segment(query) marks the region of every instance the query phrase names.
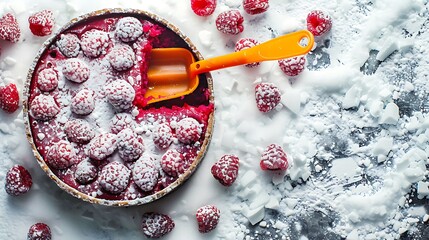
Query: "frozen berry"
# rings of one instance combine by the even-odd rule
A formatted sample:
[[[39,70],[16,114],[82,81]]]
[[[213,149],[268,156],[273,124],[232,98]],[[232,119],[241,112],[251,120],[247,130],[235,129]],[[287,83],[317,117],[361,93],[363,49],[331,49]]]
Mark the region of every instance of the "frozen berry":
[[[38,120],[47,121],[52,119],[56,117],[56,116],[60,111],[60,109],[53,97],[50,95],[48,95],[41,94],[37,96],[31,101],[30,108],[30,112],[31,116]]]
[[[239,51],[256,46],[258,43],[259,45],[258,41],[255,40],[251,38],[242,38],[238,40],[235,45],[235,50],[236,52]],[[254,63],[250,63],[245,65],[247,67],[254,67],[260,65],[259,61]]]
[[[240,33],[244,30],[243,23],[244,20],[242,15],[241,14],[238,10],[228,10],[230,11],[221,12],[216,19],[216,26],[219,31],[226,34],[230,34],[235,35]]]
[[[36,13],[30,16],[28,20],[29,22],[29,27],[32,33],[37,36],[46,36],[51,34],[54,26],[54,21],[53,12],[49,10],[43,10],[41,11]]]
[[[118,148],[119,156],[125,161],[134,161],[138,159],[143,153],[145,149],[144,146],[142,138],[141,138],[135,134],[133,130],[129,128],[127,128],[118,133],[118,140],[119,138]]]
[[[320,36],[326,33],[331,30],[332,24],[332,20],[330,16],[319,10],[314,10],[309,13],[307,17],[307,29],[315,36]]]
[[[82,184],[86,184],[95,179],[96,178],[98,173],[97,168],[90,160],[84,160],[77,164],[75,173],[74,175],[77,181]]]
[[[222,185],[227,186],[231,186],[236,179],[238,174],[239,166],[239,158],[233,155],[225,155],[221,157],[221,159],[214,164],[211,169],[211,172],[215,179],[217,179]]]
[[[62,34],[56,44],[63,55],[69,58],[77,57],[80,51],[80,41],[77,35],[68,33],[70,34]]]
[[[219,221],[220,216],[220,212],[218,208],[216,206],[212,205],[207,205],[202,207],[201,207],[197,210],[196,215],[196,217],[198,225],[199,232],[204,233],[210,232],[211,231],[216,228]]]
[[[185,161],[184,157],[181,153],[174,149],[169,149],[171,150],[166,151],[161,158],[161,167],[164,172],[171,176],[177,176],[185,172],[185,166],[184,168]]]
[[[38,88],[42,91],[47,92],[51,91],[57,88],[59,79],[58,76],[58,74],[54,69],[50,68],[46,68],[39,72],[39,74],[37,76],[37,84]]]
[[[136,58],[133,49],[128,45],[121,45],[114,47],[112,51],[109,54],[109,61],[111,65],[115,70],[120,71],[124,71],[131,68],[135,63]]]
[[[5,86],[0,86],[0,108],[6,112],[11,113],[15,112],[19,107],[19,94],[16,85],[13,83],[11,83]]]
[[[89,146],[89,155],[92,159],[100,161],[106,158],[110,155],[116,150],[117,146],[117,136],[114,134],[108,133],[104,133],[106,134],[101,134],[92,139]]]
[[[103,54],[103,55],[106,54],[107,49],[109,46],[109,37],[107,33],[103,31],[94,29],[91,29],[82,34],[81,39],[81,47],[85,55],[89,57],[95,58]]]
[[[71,100],[71,111],[76,114],[81,115],[87,115],[91,113],[94,109],[95,107],[94,95],[94,91],[87,89],[81,89]]]
[[[128,128],[134,129],[134,128],[136,125],[136,123],[132,115],[128,113],[118,113],[112,118],[110,123],[111,125],[111,132],[115,134],[116,134],[125,129]]]
[[[169,124],[167,123],[162,123],[158,125],[157,125],[154,130],[153,133],[153,140],[156,146],[160,149],[165,149],[169,147],[173,140],[173,135],[172,130]]]
[[[89,79],[90,74],[90,70],[86,63],[76,58],[72,58],[65,60],[65,61],[62,67],[62,72],[64,76],[64,77],[73,82],[80,83],[84,82]]]
[[[71,166],[75,161],[76,155],[72,145],[71,146],[70,142],[63,140],[59,140],[61,141],[57,142],[50,147],[47,154],[46,159],[47,163],[51,166],[56,169],[65,169]]]
[[[10,195],[14,196],[18,196],[27,193],[30,189],[32,185],[32,178],[30,174],[27,169],[26,169],[22,166],[18,165],[14,165],[11,169],[9,169],[6,175],[5,188],[6,192]]]
[[[130,178],[131,171],[123,164],[118,162],[112,162],[104,166],[100,174],[100,186],[106,191],[113,194],[118,194],[122,192],[127,188]]]
[[[64,128],[65,133],[69,141],[77,143],[87,143],[92,139],[94,138],[95,134],[93,128],[90,123],[82,119],[75,119],[69,121],[65,123]]]
[[[186,144],[191,144],[189,143],[195,142],[199,140],[202,133],[202,128],[200,124],[196,119],[189,117],[188,117],[181,120],[177,123],[176,130],[176,136],[179,141]]]
[[[255,88],[255,97],[257,106],[260,111],[265,113],[270,111],[276,107],[279,103],[281,99],[281,97],[280,90],[272,83],[259,83]]]
[[[263,153],[261,157],[260,166],[262,170],[287,170],[288,166],[288,161],[286,153],[284,151],[281,146],[274,144],[270,144],[267,148]]]
[[[217,0],[191,0],[191,8],[196,15],[201,16],[207,16],[211,15],[214,11],[216,7],[217,3]]]
[[[135,95],[135,91],[133,87],[127,82],[123,80],[116,80],[107,85],[106,88],[105,88],[108,100],[113,106],[119,112],[127,110],[133,106],[133,102]]]
[[[155,164],[155,160],[150,157],[146,156],[143,156],[135,162],[132,172],[133,179],[135,183],[138,187],[144,191],[150,191],[154,188],[157,183],[159,172]]]
[[[267,10],[269,6],[269,0],[243,0],[243,7],[246,13],[253,15],[262,13],[267,11]]]
[[[19,39],[21,35],[21,31],[19,27],[18,23],[14,15],[10,13],[6,13],[3,17],[0,18],[0,39],[6,40],[12,42],[17,42]]]
[[[27,236],[27,240],[51,240],[52,237],[51,232],[51,231],[48,225],[44,223],[36,223],[30,227]]]
[[[119,20],[116,25],[115,35],[122,41],[127,43],[135,41],[139,37],[143,34],[143,26],[142,24],[137,18],[133,17],[124,17]]]
[[[151,212],[143,214],[142,219],[142,225],[141,225],[144,235],[149,238],[159,238],[167,234],[172,231],[175,226],[175,224],[172,219],[168,216],[164,214],[163,214]]]
[[[300,74],[303,71],[305,67],[306,60],[304,56],[298,56],[300,57],[295,57],[286,59],[278,60],[278,62],[279,66],[284,73],[288,76],[296,76]]]

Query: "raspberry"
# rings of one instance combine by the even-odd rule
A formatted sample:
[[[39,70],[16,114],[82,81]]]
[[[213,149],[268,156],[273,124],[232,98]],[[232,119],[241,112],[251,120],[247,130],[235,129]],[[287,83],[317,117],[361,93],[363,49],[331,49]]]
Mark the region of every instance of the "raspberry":
[[[161,123],[155,127],[155,129],[153,132],[153,140],[156,146],[160,149],[165,149],[169,147],[172,142],[173,135],[172,130],[169,125],[168,123]]]
[[[58,85],[59,77],[58,79],[58,74],[54,69],[50,68],[46,68],[39,72],[38,76],[37,77],[37,82],[38,88],[42,91],[49,92],[55,89]]]
[[[211,231],[216,228],[219,221],[220,216],[220,212],[218,208],[216,206],[212,205],[207,205],[202,207],[201,207],[197,210],[196,215],[197,222],[198,224],[199,232],[204,233],[210,232]]]
[[[86,121],[82,119],[75,119],[69,121],[65,123],[64,128],[65,133],[69,141],[77,143],[87,143],[92,139],[94,138],[95,134],[92,126]]]
[[[91,113],[94,110],[95,106],[94,95],[94,91],[86,89],[82,89],[72,98],[71,103],[71,111],[76,114],[81,115],[87,115]]]
[[[288,162],[286,153],[284,151],[281,146],[274,144],[270,144],[267,148],[263,153],[261,157],[260,166],[262,170],[287,170],[288,166]]]
[[[81,47],[83,51],[86,56],[95,58],[103,54],[106,54],[107,49],[109,45],[109,37],[107,33],[99,30],[93,29],[91,29],[82,34],[81,39]]]
[[[70,142],[64,140],[60,140],[51,146],[47,154],[46,159],[49,165],[56,169],[60,170],[65,169],[69,167],[74,163],[76,155],[72,145],[71,146]]]
[[[30,112],[31,116],[38,120],[45,121],[47,121],[56,117],[56,116],[60,111],[60,109],[53,97],[49,95],[40,94],[33,99],[30,105]]]
[[[153,190],[153,189],[157,183],[159,172],[154,162],[154,161],[155,160],[150,157],[143,157],[136,161],[132,170],[132,172],[133,180],[138,187],[144,191],[149,191]]]
[[[236,52],[239,51],[256,46],[258,43],[259,45],[258,41],[255,40],[251,38],[242,38],[236,42],[235,46],[235,50]],[[254,67],[260,65],[259,61],[254,63],[250,63],[245,65],[247,67]]]
[[[51,231],[49,227],[49,226],[44,223],[36,223],[29,228],[29,231],[27,235],[27,240],[51,240],[52,236],[51,235]]]
[[[129,181],[131,172],[124,164],[117,162],[112,162],[104,166],[100,174],[100,186],[106,191],[113,194],[118,194],[122,192],[127,188]]]
[[[200,138],[202,131],[202,127],[201,127],[199,122],[193,118],[188,117],[181,120],[177,123],[176,130],[176,136],[180,142],[187,144],[198,141]]]
[[[239,166],[239,158],[233,155],[225,155],[221,157],[221,159],[214,164],[211,169],[211,172],[215,179],[217,179],[222,185],[227,186],[231,186],[236,179],[238,174]]]
[[[253,15],[259,14],[267,11],[267,10],[269,6],[269,0],[243,0],[243,7],[246,13]]]
[[[96,178],[98,173],[97,172],[97,168],[92,162],[88,160],[84,160],[77,164],[76,170],[74,175],[77,181],[82,184],[86,184],[90,182]]]
[[[101,134],[95,137],[90,143],[89,150],[89,154],[90,158],[100,161],[106,158],[110,155],[116,150],[117,146],[117,136],[114,134],[108,133],[104,133],[106,134]]]
[[[211,15],[214,11],[216,7],[217,3],[216,0],[191,0],[191,8],[196,15],[201,16],[207,16]]]
[[[65,56],[69,58],[77,57],[80,51],[80,41],[76,34],[61,34],[60,38],[56,43],[61,53]]]
[[[10,13],[6,13],[1,19],[0,17],[0,39],[6,40],[12,42],[17,42],[19,39],[21,35],[21,31],[19,27],[18,23],[14,15]]]
[[[326,33],[331,30],[332,24],[332,20],[330,16],[326,14],[319,10],[314,10],[309,13],[306,20],[307,20],[307,29],[315,36],[320,36]]]
[[[169,149],[171,150],[166,151],[162,157],[161,158],[161,167],[164,172],[171,176],[177,176],[185,172],[184,163],[185,165],[184,157],[181,153],[174,149]]]
[[[220,13],[216,19],[216,26],[219,31],[226,34],[230,34],[235,35],[240,33],[244,30],[243,23],[244,20],[242,15],[241,14],[238,10],[231,10]]]
[[[27,169],[26,169],[22,166],[18,165],[14,165],[11,169],[9,169],[6,175],[5,189],[8,194],[14,196],[18,196],[27,193],[30,189],[32,185],[32,178],[30,174]]]
[[[0,86],[0,108],[9,113],[12,113],[16,111],[19,107],[19,94],[16,85],[12,83],[11,83],[6,86]]]
[[[172,231],[175,226],[175,224],[173,220],[168,216],[164,214],[163,214],[151,212],[143,214],[142,219],[142,225],[141,225],[144,235],[149,238],[159,238],[167,234]]]
[[[126,45],[120,45],[115,47],[114,47],[112,51],[109,54],[109,61],[111,65],[115,70],[120,71],[124,71],[131,68],[135,63],[136,58],[133,50],[130,46]]]
[[[111,120],[111,132],[115,134],[116,134],[125,129],[128,128],[134,129],[134,128],[136,124],[132,115],[127,113],[117,113]]]
[[[29,27],[32,33],[37,36],[46,36],[51,34],[53,29],[54,23],[54,19],[52,11],[48,10],[43,10],[41,11],[36,13],[30,16],[28,20],[29,22]]]
[[[133,102],[135,95],[135,91],[133,87],[127,82],[123,80],[116,80],[106,86],[107,99],[113,106],[116,110],[120,112],[128,109],[132,107],[133,106]]]
[[[255,88],[255,97],[257,106],[260,111],[265,113],[270,111],[276,107],[280,101],[281,99],[281,95],[279,89],[272,83],[259,83]]]
[[[144,147],[143,140],[134,133],[132,129],[128,128],[119,132],[118,137],[119,140],[118,147],[119,156],[125,161],[134,161],[138,159],[143,153],[145,149]]]
[[[279,66],[284,73],[288,76],[296,76],[298,75],[304,70],[305,66],[306,60],[304,56],[301,56],[297,57],[279,60],[278,61]]]
[[[82,61],[76,58],[72,58],[65,60],[65,61],[62,67],[62,72],[67,79],[74,82],[79,83],[85,82],[85,81],[89,79],[90,74],[90,70],[85,62]]]
[[[143,34],[143,26],[141,22],[136,18],[132,17],[125,17],[120,19],[117,23],[116,27],[115,34],[120,40],[127,43],[135,41],[135,40]]]

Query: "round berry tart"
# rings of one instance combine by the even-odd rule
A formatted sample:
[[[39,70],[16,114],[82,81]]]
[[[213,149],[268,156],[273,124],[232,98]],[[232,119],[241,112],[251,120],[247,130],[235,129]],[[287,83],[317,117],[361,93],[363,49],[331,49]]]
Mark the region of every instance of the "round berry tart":
[[[191,94],[178,98],[148,104],[148,98],[145,94],[148,87],[147,71],[149,66],[151,48],[187,47],[198,61],[203,58],[187,37],[167,21],[147,12],[138,10],[107,9],[85,15],[73,20],[61,29],[44,44],[30,69],[26,84],[24,102],[24,113],[28,138],[37,159],[43,170],[63,189],[75,196],[89,202],[115,206],[139,205],[154,201],[175,189],[191,176],[202,159],[210,141],[214,118],[214,103],[211,74],[201,74],[199,87]]]

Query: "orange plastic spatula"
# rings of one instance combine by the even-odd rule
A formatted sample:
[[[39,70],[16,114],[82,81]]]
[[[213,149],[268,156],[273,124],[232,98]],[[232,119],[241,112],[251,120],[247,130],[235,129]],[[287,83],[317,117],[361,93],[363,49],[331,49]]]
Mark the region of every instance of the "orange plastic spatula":
[[[152,49],[151,54],[148,72],[148,89],[145,95],[149,104],[186,95],[192,93],[197,87],[199,83],[199,74],[215,70],[249,63],[283,59],[306,54],[312,49],[314,42],[314,37],[308,30],[302,30],[296,32],[284,35],[244,50],[224,55],[195,62],[192,52],[183,48],[158,48]]]

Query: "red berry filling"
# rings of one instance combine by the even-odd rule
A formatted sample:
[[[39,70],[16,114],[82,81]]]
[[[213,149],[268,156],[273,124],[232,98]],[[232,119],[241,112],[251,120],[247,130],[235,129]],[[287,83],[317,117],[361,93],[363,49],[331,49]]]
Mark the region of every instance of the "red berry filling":
[[[196,217],[198,225],[199,232],[204,233],[210,232],[211,231],[216,228],[220,218],[220,211],[216,206],[212,205],[207,205],[202,207],[201,207],[197,210],[196,215]]]
[[[30,189],[32,185],[32,178],[30,174],[27,169],[26,170],[23,166],[17,165],[16,165],[9,169],[6,175],[5,188],[6,192],[10,195],[14,196],[18,196],[27,193]]]
[[[124,164],[117,162],[112,162],[104,166],[100,174],[100,186],[106,191],[113,194],[119,194],[124,191],[127,187],[130,179],[131,172]]]
[[[201,127],[199,122],[193,118],[188,117],[181,120],[177,123],[176,130],[176,136],[179,141],[183,143],[188,144],[195,142],[196,142],[200,139],[202,132],[202,127]]]
[[[64,126],[64,130],[67,137],[69,141],[77,143],[87,143],[92,139],[94,138],[95,134],[92,126],[86,121],[82,119],[75,119],[67,122]]]
[[[239,165],[239,158],[233,155],[225,155],[221,157],[221,159],[214,164],[211,169],[211,172],[215,179],[217,179],[222,185],[227,186],[231,186],[236,179],[238,175]]]
[[[265,113],[270,111],[275,108],[278,104],[280,102],[281,98],[280,90],[272,83],[261,83],[255,86],[255,97],[257,106],[260,111]]]
[[[211,15],[214,11],[216,7],[217,3],[216,0],[191,0],[191,8],[196,15],[201,16],[207,16]]]
[[[11,83],[6,86],[0,86],[0,108],[5,111],[9,113],[12,113],[16,111],[19,107],[19,94],[16,85],[12,83]]]
[[[107,49],[109,46],[109,37],[107,33],[99,30],[93,29],[92,30],[86,31],[81,37],[81,47],[85,55],[89,57],[95,58],[101,55],[103,55],[107,53]]]
[[[319,10],[313,10],[315,11],[310,12],[307,17],[307,28],[312,34],[316,36],[320,36],[326,33],[331,30],[332,24],[332,20],[330,16]]]
[[[27,240],[51,240],[52,237],[51,232],[51,231],[48,225],[44,223],[36,223],[30,227],[27,236]]]
[[[89,149],[89,155],[92,159],[100,161],[105,159],[115,151],[117,147],[117,136],[114,134],[108,133],[104,133],[106,134],[101,134],[97,136],[90,142]]]
[[[87,64],[83,62],[83,61],[76,58],[72,58],[66,60],[63,65],[62,70],[63,75],[69,80],[73,82],[80,83],[84,82],[88,80],[90,75],[90,70],[87,65]]]
[[[41,94],[41,95],[36,96],[32,101],[30,105],[30,113],[32,117],[38,120],[45,121],[51,120],[52,119],[56,117],[56,116],[60,111],[60,109],[56,102],[52,96],[48,95]]]
[[[240,12],[237,10],[228,10],[230,11],[222,12],[216,19],[216,26],[219,31],[226,34],[230,34],[235,35],[241,33],[244,29],[243,23],[244,19]]]
[[[75,161],[76,155],[72,145],[67,141],[63,140],[60,140],[60,141],[52,145],[49,149],[46,159],[49,165],[56,169],[65,169],[69,167],[73,164],[75,163]]]
[[[236,42],[235,46],[235,50],[236,52],[239,51],[256,46],[258,43],[259,45],[258,41],[255,40],[251,38],[242,38]],[[259,61],[254,63],[247,64],[244,66],[249,67],[254,67],[260,65]]]
[[[149,238],[159,238],[167,234],[173,230],[175,226],[175,224],[172,219],[168,216],[164,214],[155,213],[153,212],[149,212],[151,213],[147,213],[143,214],[141,227],[144,235]]]
[[[136,161],[132,170],[132,172],[133,180],[138,187],[144,191],[149,191],[153,190],[153,189],[157,183],[159,174],[159,171],[155,164],[155,160],[150,157],[145,156]]]
[[[269,0],[243,0],[243,7],[245,11],[249,14],[253,15],[262,13],[266,11],[268,11],[267,10],[269,6]]]
[[[133,102],[135,95],[135,91],[133,87],[127,82],[123,80],[116,80],[107,85],[106,88],[105,88],[108,100],[118,112],[121,112],[127,110],[133,106]]]
[[[94,91],[86,89],[82,89],[72,98],[71,103],[71,111],[76,114],[81,115],[87,115],[91,113],[94,109],[95,108]]]
[[[80,51],[80,41],[78,37],[74,34],[61,34],[60,38],[59,39],[56,43],[57,46],[61,53],[65,56],[69,58],[77,57]]]
[[[171,176],[178,176],[186,171],[184,166],[185,164],[184,157],[181,153],[174,149],[170,149],[162,156],[161,161],[161,167],[164,172]]]
[[[51,34],[53,29],[54,23],[54,19],[52,11],[48,10],[43,10],[41,11],[36,13],[30,16],[28,20],[29,22],[29,27],[32,33],[37,36],[46,36]]]
[[[298,75],[304,70],[305,66],[306,60],[304,56],[301,56],[297,57],[279,60],[278,61],[279,66],[284,73],[289,76],[296,76]]]
[[[121,41],[128,43],[128,42],[132,42],[136,40],[143,34],[143,26],[141,22],[137,19],[133,17],[125,17],[120,19],[117,23],[116,27],[115,34]]]
[[[284,151],[281,146],[274,144],[270,144],[267,148],[263,153],[261,157],[260,164],[260,166],[262,170],[287,170],[288,166],[288,161],[286,153]]]
[[[119,138],[118,148],[119,156],[125,161],[134,161],[138,159],[143,153],[144,151],[144,147],[143,140],[135,134],[133,130],[129,128],[127,128],[118,133],[118,140]]]
[[[10,13],[6,13],[1,19],[0,17],[0,39],[6,40],[12,42],[17,42],[19,39],[21,35],[21,31],[19,27],[18,23],[14,15]]]

